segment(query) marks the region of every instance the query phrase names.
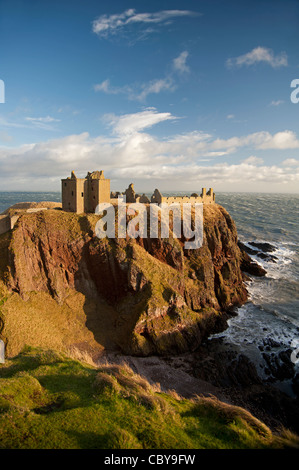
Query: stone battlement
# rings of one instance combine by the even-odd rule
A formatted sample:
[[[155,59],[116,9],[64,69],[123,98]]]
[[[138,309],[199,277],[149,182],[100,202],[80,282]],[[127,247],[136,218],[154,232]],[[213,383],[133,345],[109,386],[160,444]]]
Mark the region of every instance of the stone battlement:
[[[215,202],[215,194],[212,187],[206,193],[206,188],[202,188],[202,191],[200,195],[194,193],[190,196],[178,196],[164,197],[157,188],[151,198],[151,203],[155,203],[159,204],[164,203],[168,204],[177,203],[181,204],[184,203],[190,203],[194,204],[196,203],[211,204]]]
[[[200,195],[194,193],[190,196],[174,196],[166,197],[162,195],[160,191],[156,188],[151,198],[147,197],[145,194],[141,195],[137,194],[134,189],[134,185],[131,183],[127,189],[122,193],[116,192],[111,194],[111,199],[112,201],[120,196],[126,196],[126,203],[154,203],[159,204],[164,203],[169,205],[173,203],[177,203],[181,204],[186,203],[193,203],[213,204],[215,201],[215,193],[211,187],[207,193],[206,188],[202,188],[202,191]]]

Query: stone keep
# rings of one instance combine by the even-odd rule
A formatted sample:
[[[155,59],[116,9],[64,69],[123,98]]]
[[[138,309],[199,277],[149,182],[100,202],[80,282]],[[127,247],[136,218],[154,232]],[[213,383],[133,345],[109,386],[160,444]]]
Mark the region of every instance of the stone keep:
[[[71,173],[71,177],[62,180],[62,209],[67,212],[84,213],[94,213],[98,204],[106,202],[110,203],[110,179],[105,179],[103,171],[96,171],[92,172],[88,172],[86,178],[77,178],[74,172]]]

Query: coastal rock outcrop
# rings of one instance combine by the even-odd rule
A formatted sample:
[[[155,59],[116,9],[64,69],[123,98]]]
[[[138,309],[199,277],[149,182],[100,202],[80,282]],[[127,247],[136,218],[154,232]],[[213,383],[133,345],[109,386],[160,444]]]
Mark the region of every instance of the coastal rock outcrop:
[[[236,226],[228,213],[223,207],[216,205],[204,206],[204,242],[201,248],[194,250],[184,250],[184,239],[150,239],[98,239],[93,232],[98,216],[93,214],[81,215],[54,210],[20,215],[17,224],[7,239],[7,265],[1,276],[9,297],[13,295],[22,316],[22,308],[32,309],[32,295],[43,295],[51,300],[51,310],[55,304],[58,310],[68,302],[72,293],[80,293],[81,311],[68,319],[68,327],[71,332],[74,323],[92,332],[95,343],[110,348],[119,348],[128,354],[145,355],[183,352],[196,349],[209,334],[226,329],[227,311],[247,300],[247,291],[243,281],[244,252],[238,247]],[[16,333],[19,338],[18,344],[20,349],[26,342],[35,346],[34,333],[27,333],[23,339],[21,330]],[[3,316],[4,320],[3,336],[8,341],[13,332],[5,327],[5,316],[9,319],[9,309]],[[63,344],[73,341],[64,328]],[[60,335],[58,323],[55,335]],[[52,310],[46,314],[51,319]]]

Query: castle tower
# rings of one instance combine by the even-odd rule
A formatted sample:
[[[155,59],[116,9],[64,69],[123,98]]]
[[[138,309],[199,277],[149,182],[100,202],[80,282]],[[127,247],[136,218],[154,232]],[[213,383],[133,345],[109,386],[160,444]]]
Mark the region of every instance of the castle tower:
[[[95,171],[87,174],[86,178],[77,178],[74,172],[71,173],[71,177],[62,180],[62,207],[63,211],[81,213],[95,212],[97,205],[103,202],[110,202],[110,180],[105,178],[103,171]]]
[[[103,171],[95,171],[91,173],[88,173],[86,178],[87,184],[88,196],[88,200],[84,212],[94,212],[98,204],[106,202],[110,202],[110,179],[105,179]]]
[[[207,193],[208,198],[209,196],[209,201],[207,202],[211,203],[215,202],[215,192],[214,194],[213,187],[212,189],[211,187]]]

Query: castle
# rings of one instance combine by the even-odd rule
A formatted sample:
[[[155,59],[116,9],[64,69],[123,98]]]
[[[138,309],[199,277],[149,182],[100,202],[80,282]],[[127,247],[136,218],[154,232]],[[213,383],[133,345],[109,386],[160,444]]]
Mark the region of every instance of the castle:
[[[117,192],[110,192],[110,179],[105,179],[103,171],[95,171],[87,174],[86,178],[77,178],[73,171],[70,177],[61,180],[62,184],[62,210],[67,212],[82,213],[94,213],[97,206],[101,203],[108,203],[117,204],[119,195],[121,197],[126,196],[126,203],[140,203],[149,204],[154,203],[159,204],[164,203],[168,204],[177,203],[193,203],[213,204],[215,201],[215,195],[211,187],[207,193],[206,188],[202,188],[201,195],[194,193],[190,196],[176,197],[166,197],[162,195],[160,191],[156,188],[150,199],[144,194],[140,195],[136,193],[132,183],[123,193]],[[22,213],[27,212],[37,212],[47,210],[54,207],[48,206],[55,203],[23,203],[19,203],[14,209],[12,213],[7,211],[0,215],[0,235],[12,230],[17,221]]]
[[[103,171],[95,171],[91,173],[89,171],[85,179],[77,178],[73,171],[70,178],[62,179],[62,207],[63,211],[81,213],[95,212],[97,205],[104,202],[110,202],[110,180],[105,178]]]
[[[103,171],[88,172],[86,178],[77,178],[73,170],[70,177],[62,180],[62,210],[69,212],[82,213],[94,212],[98,204],[103,203],[110,203],[117,202],[119,196],[126,196],[126,203],[143,203],[147,204],[154,203],[159,204],[164,203],[168,204],[177,203],[196,203],[213,204],[215,201],[215,195],[211,187],[207,193],[206,188],[202,188],[201,195],[194,193],[190,196],[176,197],[164,197],[157,188],[149,199],[145,194],[140,195],[135,192],[133,183],[123,193],[117,192],[110,192],[110,179],[105,179]]]

